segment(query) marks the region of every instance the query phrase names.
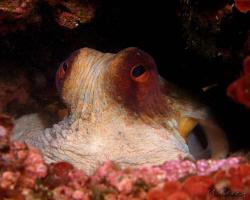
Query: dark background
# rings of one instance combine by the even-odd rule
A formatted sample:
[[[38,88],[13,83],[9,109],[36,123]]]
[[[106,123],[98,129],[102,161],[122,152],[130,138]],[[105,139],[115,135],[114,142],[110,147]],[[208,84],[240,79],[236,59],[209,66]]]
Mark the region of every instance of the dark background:
[[[202,95],[205,102],[210,105],[222,126],[226,131],[230,140],[231,148],[233,151],[240,150],[249,150],[250,146],[249,141],[249,130],[250,116],[249,111],[244,106],[234,103],[226,95],[226,86],[238,77],[241,69],[240,60],[234,60],[226,63],[221,57],[212,58],[201,56],[196,52],[186,48],[186,42],[183,36],[183,23],[178,16],[178,12],[180,8],[179,1],[113,1],[98,1],[98,6],[97,15],[93,23],[82,25],[78,28],[73,30],[68,30],[58,26],[53,19],[53,15],[49,8],[45,5],[41,5],[39,11],[42,14],[44,21],[38,25],[29,26],[23,31],[17,31],[0,38],[0,52],[1,68],[9,68],[9,70],[24,69],[30,73],[31,77],[35,70],[47,74],[48,81],[53,86],[55,73],[61,61],[67,57],[72,51],[86,46],[103,51],[116,52],[126,47],[135,46],[140,48],[146,51],[154,57],[161,75],[185,88]],[[244,29],[244,20],[240,14],[237,23],[231,23],[227,27],[222,35],[221,41],[227,41],[223,43],[227,48],[228,42],[235,42],[231,45],[241,48],[241,40],[233,40],[235,27],[239,30]],[[203,4],[200,9],[212,9],[219,6],[217,1],[208,1],[211,3]],[[218,86],[203,94],[201,88],[214,83]]]

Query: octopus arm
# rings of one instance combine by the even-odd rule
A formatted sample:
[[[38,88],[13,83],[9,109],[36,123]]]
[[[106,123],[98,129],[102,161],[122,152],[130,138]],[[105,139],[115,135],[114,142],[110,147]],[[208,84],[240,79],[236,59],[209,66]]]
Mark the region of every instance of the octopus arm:
[[[210,156],[215,159],[224,157],[228,154],[229,148],[228,140],[224,131],[219,125],[213,115],[209,108],[196,98],[195,95],[191,94],[188,92],[167,81],[160,77],[160,82],[162,90],[166,97],[167,101],[171,103],[175,111],[179,113],[177,121],[179,132],[182,137],[188,142],[188,137],[192,134],[195,127],[200,126],[204,134],[207,141],[207,149],[203,152],[210,152]],[[196,143],[192,144],[196,146]]]

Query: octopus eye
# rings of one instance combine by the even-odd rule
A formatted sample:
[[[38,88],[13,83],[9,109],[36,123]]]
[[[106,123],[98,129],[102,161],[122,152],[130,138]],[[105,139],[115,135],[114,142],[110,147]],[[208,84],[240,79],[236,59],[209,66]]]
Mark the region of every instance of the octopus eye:
[[[132,69],[132,75],[136,78],[140,76],[146,72],[146,70],[144,66],[140,65],[135,67]]]
[[[67,63],[63,63],[63,67],[62,65],[64,72],[66,72],[68,68],[68,64]]]
[[[68,65],[65,61],[64,63],[60,65],[59,69],[57,70],[56,77],[56,85],[59,92],[61,86],[60,86],[63,79],[65,78],[66,72],[68,68]]]
[[[143,82],[147,80],[148,76],[148,72],[144,66],[142,65],[137,65],[133,67],[131,71],[131,75],[132,79],[139,82]]]

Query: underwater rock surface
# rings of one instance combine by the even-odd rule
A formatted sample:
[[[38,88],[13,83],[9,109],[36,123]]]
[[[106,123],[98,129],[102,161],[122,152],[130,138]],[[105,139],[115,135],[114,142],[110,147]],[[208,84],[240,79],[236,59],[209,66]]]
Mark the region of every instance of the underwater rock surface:
[[[15,31],[25,29],[28,25],[41,23],[44,17],[42,12],[40,8],[48,6],[52,13],[53,11],[54,20],[61,26],[68,29],[73,29],[79,26],[79,24],[84,24],[90,22],[94,18],[96,10],[96,5],[94,1],[76,0],[65,1],[51,0],[40,1],[38,0],[1,0],[0,5],[0,36],[2,36]]]

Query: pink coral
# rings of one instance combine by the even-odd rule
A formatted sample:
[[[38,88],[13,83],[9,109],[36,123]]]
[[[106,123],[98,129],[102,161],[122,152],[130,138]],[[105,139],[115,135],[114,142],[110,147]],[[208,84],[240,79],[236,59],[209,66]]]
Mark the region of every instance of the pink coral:
[[[15,187],[20,176],[20,173],[19,172],[5,171],[2,175],[1,179],[0,180],[0,187],[4,189],[6,189],[13,190]]]
[[[72,198],[73,192],[72,188],[65,186],[60,186],[56,188],[53,191],[53,198],[56,199],[71,200]]]
[[[23,164],[24,164],[25,169],[23,173],[22,182],[23,185],[26,185],[26,187],[31,187],[31,188],[35,187],[36,181],[37,179],[45,177],[47,174],[47,167],[43,160],[42,155],[36,150],[30,150]]]
[[[241,12],[246,13],[246,12],[250,11],[250,0],[235,0],[235,5],[237,9]]]
[[[87,191],[82,190],[77,190],[73,192],[72,197],[73,199],[78,200],[89,200],[89,194],[85,192]]]
[[[77,189],[83,188],[85,186],[87,181],[88,181],[88,176],[81,170],[75,169],[73,170],[68,173],[69,181],[69,185],[74,188]]]
[[[229,85],[227,89],[227,95],[231,97],[233,100],[242,104],[249,108],[250,108],[250,56],[248,56],[244,59],[243,64],[243,75],[238,79]]]

